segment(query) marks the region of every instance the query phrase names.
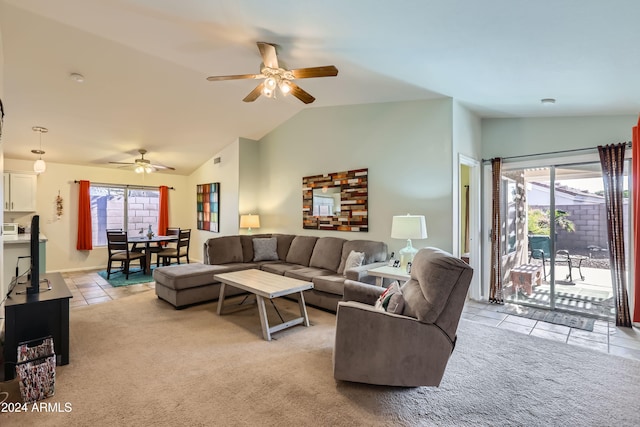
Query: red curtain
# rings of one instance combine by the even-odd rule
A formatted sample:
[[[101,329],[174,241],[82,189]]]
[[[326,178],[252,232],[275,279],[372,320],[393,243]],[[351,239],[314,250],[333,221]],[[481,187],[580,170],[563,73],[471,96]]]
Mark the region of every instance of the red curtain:
[[[158,235],[166,235],[169,222],[168,203],[168,186],[159,186],[159,214],[158,231]]]
[[[634,283],[634,307],[633,322],[640,322],[640,230],[640,225],[638,224],[640,220],[640,184],[639,180],[640,176],[640,117],[639,117],[637,126],[633,127],[632,144],[632,187],[633,219],[634,217],[633,226],[634,257],[633,261]]]
[[[90,187],[90,181],[79,181],[79,197],[78,220],[77,250],[92,250],[92,235],[91,212]]]

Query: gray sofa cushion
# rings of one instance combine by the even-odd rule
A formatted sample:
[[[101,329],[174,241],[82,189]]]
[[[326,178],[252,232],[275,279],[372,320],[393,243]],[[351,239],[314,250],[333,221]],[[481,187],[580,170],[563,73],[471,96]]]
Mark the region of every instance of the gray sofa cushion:
[[[278,261],[277,246],[277,240],[274,236],[270,238],[253,238],[253,244],[254,256],[253,261]]]
[[[317,276],[312,279],[314,286],[314,290],[337,295],[343,295],[345,283],[345,278],[341,275],[333,274],[331,275],[327,275]],[[382,288],[378,288],[381,294],[384,289]]]
[[[276,237],[277,241],[277,250],[280,261],[285,261],[292,242],[296,235],[280,234],[274,234],[271,236]]]
[[[178,290],[182,290],[212,284],[218,282],[212,277],[217,274],[251,268],[255,268],[256,264],[237,263],[222,265],[208,265],[195,263],[178,265],[161,267],[154,269],[153,277],[156,282],[156,286],[164,286],[171,289]]]
[[[306,267],[308,268],[293,269],[285,271],[284,275],[288,277],[306,281],[312,281],[313,277],[329,275],[335,273],[330,270],[322,269],[311,267]]]
[[[424,248],[417,253],[413,261],[411,275],[411,279],[402,286],[402,292],[405,300],[404,315],[413,317],[424,323],[435,323],[445,307],[453,289],[463,274],[469,274],[470,267],[461,260],[439,249],[433,248]]]
[[[340,275],[344,273],[346,260],[351,251],[361,252],[365,253],[364,265],[373,263],[386,261],[387,255],[387,247],[386,243],[382,242],[366,240],[347,240],[343,245],[340,264],[337,271]]]
[[[244,259],[242,246],[240,236],[237,235],[233,236],[226,236],[209,239],[207,242],[208,258],[208,264],[224,264],[236,262],[243,262]]]
[[[309,266],[311,256],[318,237],[312,236],[295,236],[287,254],[286,262],[292,264],[297,264],[305,266]]]
[[[332,272],[336,272],[340,264],[343,244],[345,243],[346,239],[331,237],[323,237],[318,239],[314,247],[309,264],[310,267],[315,267],[323,269],[331,270]]]
[[[267,272],[282,275],[287,271],[297,269],[304,268],[306,267],[302,265],[285,263],[276,262],[274,263],[268,263],[262,264],[260,268],[264,271]]]

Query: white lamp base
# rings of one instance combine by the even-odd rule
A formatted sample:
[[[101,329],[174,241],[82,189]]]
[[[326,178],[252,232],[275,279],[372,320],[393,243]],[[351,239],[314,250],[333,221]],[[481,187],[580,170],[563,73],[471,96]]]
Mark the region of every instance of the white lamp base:
[[[411,239],[407,239],[407,246],[403,248],[399,251],[400,264],[400,268],[407,270],[406,269],[408,262],[413,262],[414,255],[419,251],[412,247]]]

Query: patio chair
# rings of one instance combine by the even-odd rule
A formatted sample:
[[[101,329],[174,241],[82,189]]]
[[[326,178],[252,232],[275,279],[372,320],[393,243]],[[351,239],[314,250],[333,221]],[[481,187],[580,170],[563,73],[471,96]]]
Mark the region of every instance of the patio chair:
[[[551,261],[551,240],[550,236],[544,235],[529,235],[528,237],[530,254],[529,255],[529,264],[533,258],[541,261],[544,275],[544,279],[547,280],[546,263]],[[569,270],[566,279],[573,283],[572,268],[578,268],[581,280],[585,280],[581,270],[581,265],[582,261],[585,257],[571,255],[569,251],[564,249],[562,250],[557,250],[555,256],[555,265],[567,265]]]

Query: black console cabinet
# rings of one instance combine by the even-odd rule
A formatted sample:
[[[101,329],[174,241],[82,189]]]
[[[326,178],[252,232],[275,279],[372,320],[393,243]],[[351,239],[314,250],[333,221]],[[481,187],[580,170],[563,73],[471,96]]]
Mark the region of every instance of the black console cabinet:
[[[69,301],[72,296],[62,276],[58,273],[44,274],[41,279],[48,279],[52,290],[47,290],[47,283],[41,283],[41,293],[26,295],[25,290],[25,285],[17,285],[5,303],[5,332],[4,355],[5,364],[4,368],[5,380],[14,378],[18,343],[51,335],[54,341],[55,352],[58,359],[57,363],[61,365],[69,364]]]

